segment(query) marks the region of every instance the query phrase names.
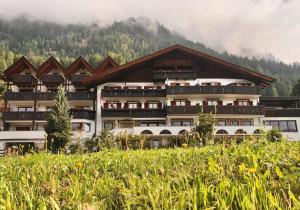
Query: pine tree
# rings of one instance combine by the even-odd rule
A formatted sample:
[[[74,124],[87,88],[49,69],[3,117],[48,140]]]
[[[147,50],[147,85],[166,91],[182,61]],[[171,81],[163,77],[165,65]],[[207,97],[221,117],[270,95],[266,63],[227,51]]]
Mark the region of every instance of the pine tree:
[[[55,153],[60,150],[65,148],[65,147],[71,140],[72,131],[71,126],[71,119],[69,111],[70,111],[70,107],[66,97],[64,87],[60,86],[57,93],[55,100],[55,105],[52,111],[49,116],[48,121],[46,128],[47,138],[47,143],[48,149]]]
[[[294,96],[300,96],[300,80],[298,80],[294,85],[292,89],[292,91],[291,95]]]
[[[204,146],[207,142],[207,141],[212,139],[213,137],[214,128],[215,124],[215,116],[212,112],[208,113],[203,112],[203,109],[201,109],[198,115],[199,118],[197,123],[194,129],[193,128],[193,133],[199,135],[200,138]]]

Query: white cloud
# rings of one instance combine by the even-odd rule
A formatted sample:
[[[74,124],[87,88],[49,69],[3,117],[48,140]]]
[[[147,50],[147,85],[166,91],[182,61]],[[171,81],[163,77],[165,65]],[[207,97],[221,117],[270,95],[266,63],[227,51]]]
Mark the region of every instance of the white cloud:
[[[97,21],[104,25],[109,24],[115,20],[123,20],[129,17],[137,17],[141,16],[148,17],[155,20],[193,40],[201,42],[213,48],[221,50],[225,49],[231,53],[246,55],[263,55],[270,52],[280,59],[286,62],[300,61],[300,40],[298,37],[300,33],[300,14],[298,11],[300,8],[300,1],[292,0],[184,0],[153,0],[149,1],[133,0],[53,0],[49,1],[43,0],[0,0],[0,14],[5,17],[10,18],[23,14],[38,19],[63,23],[88,23]]]

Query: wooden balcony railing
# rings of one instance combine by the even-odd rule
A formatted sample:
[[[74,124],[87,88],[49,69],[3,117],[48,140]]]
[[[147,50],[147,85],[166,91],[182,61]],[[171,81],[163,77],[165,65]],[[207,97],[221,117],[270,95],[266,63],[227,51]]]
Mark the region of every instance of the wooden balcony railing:
[[[166,95],[166,93],[164,89],[103,89],[102,92],[102,96],[105,97],[165,97]]]
[[[17,112],[3,112],[3,116],[2,117],[4,121],[46,121],[49,114],[49,112],[21,112],[15,111]],[[71,109],[69,114],[73,116],[73,119],[82,119],[95,120],[95,111],[89,110],[84,110],[80,109],[80,110],[75,109]]]
[[[243,86],[167,86],[166,89],[167,95],[188,94],[237,94],[256,95],[261,95],[261,87]]]
[[[39,77],[41,81],[45,84],[62,84],[64,83],[64,79],[63,76],[59,75],[60,74],[55,74],[53,75],[42,75]]]
[[[46,119],[47,113],[48,112],[21,112],[15,111],[17,112],[3,112],[3,120],[8,121],[16,120],[18,121],[22,121],[22,120],[26,121],[30,121],[34,120],[37,121],[41,120],[42,121]]]
[[[6,92],[4,95],[4,99],[10,101],[20,101],[47,100],[54,100],[56,93],[54,92]],[[67,92],[66,95],[68,98],[68,100],[95,100],[96,96],[95,97],[95,93],[91,92]]]
[[[19,84],[24,84],[28,85],[32,84],[32,85],[36,84],[37,80],[33,75],[27,74],[29,75],[25,74],[27,75],[13,75],[9,76],[9,80],[16,84],[21,85]]]
[[[196,70],[182,69],[184,70],[174,70],[170,71],[166,70],[154,70],[153,73],[153,79],[159,81],[165,80],[168,79],[195,79],[197,76]]]
[[[194,115],[199,113],[202,108],[204,112],[208,113],[210,112],[218,114],[227,114],[256,115],[264,115],[264,106],[168,106],[167,109],[167,114],[170,115]]]
[[[110,109],[104,108],[103,107],[101,116],[104,117],[123,117],[142,118],[149,118],[164,117],[166,116],[166,112],[165,109]]]
[[[285,108],[283,109],[266,109],[265,112],[265,116],[268,117],[300,117],[300,108]]]

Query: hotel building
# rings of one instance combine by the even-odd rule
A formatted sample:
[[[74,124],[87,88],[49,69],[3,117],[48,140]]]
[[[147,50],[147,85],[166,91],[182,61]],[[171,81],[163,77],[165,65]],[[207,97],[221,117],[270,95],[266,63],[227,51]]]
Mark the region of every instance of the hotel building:
[[[44,127],[47,121],[47,115],[54,105],[54,99],[57,89],[61,84],[65,87],[71,108],[73,135],[74,141],[91,138],[105,128],[116,134],[124,133],[135,134],[147,134],[155,143],[154,147],[166,143],[167,137],[189,131],[198,118],[198,114],[201,108],[205,112],[214,112],[216,119],[215,134],[221,136],[236,136],[259,135],[260,131],[277,128],[290,140],[300,140],[300,134],[298,128],[300,121],[299,97],[267,97],[261,96],[262,89],[274,82],[274,78],[244,68],[225,61],[180,45],[175,45],[119,66],[114,60],[109,57],[102,62],[97,68],[93,68],[84,58],[80,57],[65,69],[53,56],[36,69],[24,56],[17,61],[4,72],[8,90],[4,95],[5,107],[2,117],[2,131],[0,131],[0,153],[7,146],[26,142],[42,148],[45,141],[45,134]]]

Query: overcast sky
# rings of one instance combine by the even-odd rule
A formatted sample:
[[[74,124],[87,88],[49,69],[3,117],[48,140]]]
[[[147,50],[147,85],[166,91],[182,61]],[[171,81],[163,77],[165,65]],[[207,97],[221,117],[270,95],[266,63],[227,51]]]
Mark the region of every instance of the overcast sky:
[[[231,53],[239,55],[264,55],[271,53],[276,57],[288,63],[296,61],[300,62],[300,0],[104,0],[0,0],[0,16],[8,18],[12,18],[19,15],[27,15],[33,18],[63,23],[89,23],[97,21],[104,25],[110,24],[115,20],[123,20],[129,17],[146,17],[156,20],[164,25],[168,28],[177,32],[194,41],[202,42],[208,46],[218,50],[226,50]]]

